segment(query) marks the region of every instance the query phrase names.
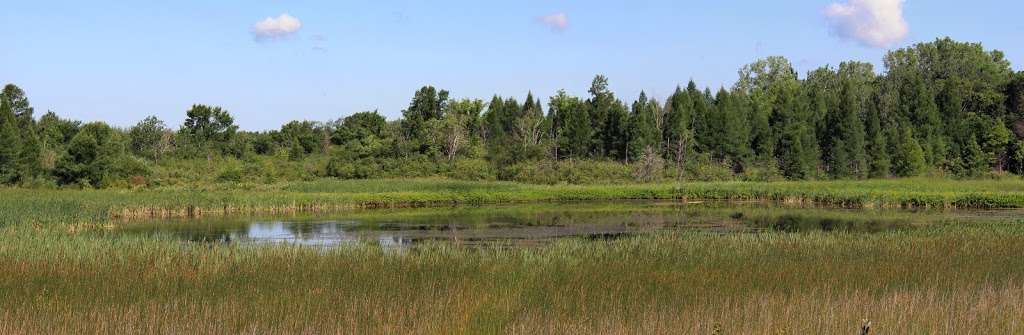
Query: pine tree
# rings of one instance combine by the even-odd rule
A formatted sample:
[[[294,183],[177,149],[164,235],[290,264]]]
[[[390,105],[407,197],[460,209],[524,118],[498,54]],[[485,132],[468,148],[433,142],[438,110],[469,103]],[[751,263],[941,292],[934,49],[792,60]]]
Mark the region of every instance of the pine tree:
[[[666,112],[663,138],[665,143],[666,151],[665,156],[672,159],[677,170],[677,178],[681,180],[684,169],[684,165],[689,156],[693,143],[693,134],[690,128],[690,123],[693,105],[687,93],[677,86],[676,90],[669,98],[666,103]]]
[[[648,147],[657,150],[660,146],[661,136],[657,126],[655,106],[652,101],[648,101],[645,91],[641,93],[637,101],[633,104],[629,119],[629,129],[628,142],[629,158],[636,159],[640,157]]]
[[[873,103],[869,105],[869,109],[866,133],[869,139],[867,151],[869,163],[869,176],[873,178],[885,178],[889,176],[890,172],[890,159],[888,153],[888,147],[884,131],[881,126],[880,118],[878,109]]]
[[[590,154],[590,148],[593,132],[590,123],[590,118],[585,107],[579,104],[573,108],[568,110],[566,118],[565,132],[564,136],[566,144],[562,146],[564,147],[570,157],[579,158],[587,158]]]
[[[936,166],[941,164],[945,158],[945,148],[944,141],[941,134],[942,122],[936,102],[934,93],[929,89],[923,80],[917,80],[914,84],[913,100],[908,103],[910,110],[909,115],[913,123],[918,130],[916,138],[921,145],[926,163],[932,166]]]
[[[772,105],[767,95],[761,92],[755,92],[750,98],[749,111],[751,130],[751,147],[758,160],[762,162],[766,162],[774,156],[775,140],[773,130],[771,126],[770,121],[772,110]]]
[[[699,151],[706,152],[711,151],[712,144],[710,143],[713,139],[709,130],[708,118],[710,109],[710,98],[698,89],[694,82],[690,81],[687,87],[687,92],[693,105],[690,124],[694,134],[695,140],[695,146]]]
[[[16,179],[23,180],[37,176],[41,171],[41,145],[39,140],[33,115],[34,110],[31,106],[23,90],[12,84],[7,84],[0,95],[0,99],[6,103],[9,112],[5,112],[9,117],[17,131],[19,142],[15,159]]]
[[[424,86],[416,92],[408,108],[402,111],[403,116],[402,123],[403,132],[407,139],[417,144],[421,145],[421,151],[426,150],[422,146],[425,146],[427,133],[425,126],[426,122],[442,118],[442,115],[448,102],[449,92],[442,90],[438,90],[431,86]]]
[[[896,176],[903,177],[917,176],[921,174],[925,171],[927,163],[924,156],[924,152],[917,140],[913,134],[913,130],[908,126],[901,126],[899,132],[897,145],[894,148],[892,155],[893,172]]]
[[[621,115],[612,116],[613,110],[618,108],[618,103],[615,99],[614,95],[608,90],[608,78],[602,75],[597,75],[593,80],[589,92],[592,96],[586,102],[588,109],[588,114],[590,117],[591,127],[594,131],[594,136],[591,143],[591,151],[595,156],[606,157],[613,157],[607,151],[609,144],[617,134],[611,134],[605,132],[610,129],[620,129],[619,125],[608,126],[607,123],[613,120],[618,122]]]
[[[578,98],[568,96],[564,90],[559,90],[557,94],[549,99],[549,119],[551,119],[551,135],[556,147],[555,159],[560,159],[564,157],[577,158],[583,158],[588,157],[591,137],[590,121],[585,108]]]
[[[5,99],[0,99],[0,184],[8,184],[16,182],[19,175],[18,158],[21,151],[21,138],[16,123],[15,117],[11,110],[9,102]]]
[[[986,166],[993,166],[998,170],[1004,170],[1007,158],[1007,147],[1010,142],[1011,133],[1002,120],[998,119],[990,119],[985,124],[985,128],[980,133],[980,138],[978,143],[985,155]]]
[[[605,127],[601,133],[604,140],[604,151],[607,157],[624,161],[629,161],[628,153],[629,134],[628,130],[629,118],[628,108],[623,104],[616,100],[610,109],[608,110],[606,123],[604,123]]]
[[[690,120],[693,106],[688,94],[687,94],[678,86],[675,92],[670,96],[666,102],[665,109],[665,121],[663,127],[663,138],[668,146],[672,146],[681,138],[683,134],[688,133],[690,129]],[[669,154],[673,151],[669,149]]]
[[[1008,170],[1013,173],[1020,175],[1024,175],[1024,140],[1016,140],[1011,142],[1008,149]]]
[[[735,95],[731,95],[730,102],[723,111],[726,112],[726,132],[733,163],[734,169],[738,172],[744,171],[754,155],[751,145],[751,137],[752,129],[750,123],[750,117],[747,112],[749,110],[743,100]]]
[[[864,125],[859,116],[863,107],[859,93],[850,81],[846,81],[843,88],[840,111],[842,118],[839,122],[838,131],[839,138],[843,141],[834,143],[832,151],[842,151],[840,156],[834,156],[833,164],[838,168],[834,176],[839,177],[849,177],[862,178],[867,176],[868,172],[867,155],[865,149],[866,145]]]
[[[21,180],[33,178],[38,176],[42,171],[41,157],[42,149],[38,136],[32,123],[23,124],[21,135],[22,143],[18,156],[18,168]]]
[[[973,137],[968,139],[964,145],[961,155],[962,158],[961,163],[962,165],[960,169],[962,175],[967,176],[977,176],[982,174],[989,169],[989,166],[986,153],[982,149],[982,148]]]
[[[811,125],[805,121],[808,117],[810,105],[803,99],[808,99],[807,95],[802,93],[797,81],[779,83],[776,89],[777,99],[774,113],[777,120],[776,124],[781,127],[781,132],[778,137],[778,143],[775,151],[778,158],[780,168],[785,176],[791,179],[806,179],[812,177],[816,174],[816,167],[820,154],[820,150],[814,130]]]

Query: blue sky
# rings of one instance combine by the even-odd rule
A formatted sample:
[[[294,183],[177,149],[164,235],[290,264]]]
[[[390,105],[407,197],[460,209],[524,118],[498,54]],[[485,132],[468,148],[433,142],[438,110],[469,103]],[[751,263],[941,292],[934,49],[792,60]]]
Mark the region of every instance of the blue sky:
[[[987,48],[1003,50],[1018,71],[1024,63],[1024,21],[1019,18],[1024,2],[1011,0],[969,2],[948,0],[855,0],[711,1],[656,0],[642,1],[565,1],[543,0],[495,1],[357,0],[328,1],[38,1],[8,2],[0,14],[0,82],[13,82],[26,90],[39,116],[48,109],[75,119],[104,121],[126,127],[149,115],[156,115],[175,128],[182,122],[185,110],[194,102],[226,107],[245,130],[273,129],[292,119],[331,120],[364,110],[378,110],[391,119],[398,117],[417,87],[432,85],[450,90],[454,97],[488,98],[495,93],[523,98],[530,89],[544,100],[560,88],[583,97],[595,73],[609,76],[612,88],[622,99],[633,100],[642,89],[660,99],[691,78],[703,86],[732,85],[739,67],[763,56],[780,55],[789,58],[800,72],[846,60],[870,61],[879,67],[885,50],[946,36],[965,41],[982,42]],[[288,20],[276,20],[286,13]]]

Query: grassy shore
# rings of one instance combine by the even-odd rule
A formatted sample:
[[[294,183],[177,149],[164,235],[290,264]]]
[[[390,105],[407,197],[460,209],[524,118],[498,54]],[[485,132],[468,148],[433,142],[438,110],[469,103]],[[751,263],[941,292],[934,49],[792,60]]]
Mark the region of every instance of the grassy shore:
[[[501,182],[471,182],[436,179],[362,180],[349,181],[327,180],[286,184],[229,186],[215,185],[201,189],[83,190],[45,190],[1,189],[0,197],[0,225],[28,222],[81,224],[116,219],[130,219],[325,212],[357,208],[448,206],[455,205],[564,201],[640,199],[769,201],[788,204],[875,208],[1024,208],[1024,180],[1017,178],[961,181],[923,178],[907,179],[855,181],[802,181],[766,183],[744,182],[673,183],[620,185],[535,185]]]
[[[305,248],[184,245],[173,241],[148,238],[57,234],[31,227],[7,228],[0,240],[0,333],[126,333],[149,332],[206,333],[709,333],[854,333],[865,318],[872,321],[878,333],[1018,333],[1024,330],[1024,229],[1018,222],[977,226],[947,226],[874,234],[775,233],[724,235],[693,233],[666,233],[608,242],[565,241],[537,249],[473,250],[436,245],[405,252],[384,251],[371,247],[350,247],[325,251]]]

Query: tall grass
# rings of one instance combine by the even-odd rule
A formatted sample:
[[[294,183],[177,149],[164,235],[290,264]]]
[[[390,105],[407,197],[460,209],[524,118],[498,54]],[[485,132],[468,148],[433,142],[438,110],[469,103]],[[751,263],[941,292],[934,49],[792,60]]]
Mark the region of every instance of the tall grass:
[[[535,249],[459,249],[439,244],[400,253],[362,246],[325,250],[282,246],[264,247],[184,245],[161,239],[58,234],[31,225],[0,229],[0,333],[43,332],[69,333],[134,332],[247,333],[711,333],[715,328],[727,333],[853,333],[868,318],[879,333],[1021,333],[1024,329],[1024,230],[1017,223],[973,226],[943,226],[876,234],[773,233],[724,235],[693,233],[667,233],[599,243],[573,240]]]
[[[1023,333],[1024,323],[1024,227],[1020,222],[921,226],[915,229],[873,233],[756,233],[725,235],[691,232],[664,232],[607,242],[570,240],[528,249],[460,249],[441,243],[404,251],[390,251],[371,246],[347,246],[327,250],[302,247],[184,244],[170,238],[94,233],[97,229],[125,219],[243,214],[312,213],[348,208],[411,207],[468,204],[638,199],[703,200],[751,200],[800,205],[837,205],[849,207],[983,208],[1024,206],[1024,181],[958,181],[919,179],[850,182],[704,183],[635,185],[553,186],[420,179],[416,180],[328,181],[195,189],[163,188],[144,190],[0,190],[0,333],[698,333],[852,333],[868,318],[879,333]],[[894,219],[933,222],[931,214],[900,213]],[[446,208],[423,212],[391,211],[397,216],[442,215]],[[743,212],[752,220],[774,214],[755,210]],[[839,213],[835,220],[870,215]],[[550,205],[539,204],[532,208],[541,212]]]
[[[0,225],[29,221],[73,223],[91,222],[113,218],[122,219],[188,217],[247,214],[312,213],[358,208],[446,206],[461,204],[470,204],[639,199],[764,201],[803,205],[822,205],[861,208],[1024,208],[1024,180],[1007,178],[1002,180],[899,179],[895,180],[775,182],[721,182],[618,185],[533,185],[503,182],[473,182],[438,179],[413,179],[342,181],[333,180],[265,185],[215,186],[199,189],[164,188],[137,190],[46,190],[0,189]]]

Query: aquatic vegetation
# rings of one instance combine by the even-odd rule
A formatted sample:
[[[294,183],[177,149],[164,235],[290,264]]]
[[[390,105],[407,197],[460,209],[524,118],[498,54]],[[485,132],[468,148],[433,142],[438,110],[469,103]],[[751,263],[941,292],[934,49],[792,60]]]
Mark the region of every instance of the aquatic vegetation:
[[[1024,230],[1017,224],[946,226],[874,234],[778,233],[745,234],[665,233],[598,242],[567,240],[537,249],[465,249],[437,243],[407,252],[391,252],[367,245],[325,250],[284,246],[265,247],[185,245],[168,240],[128,236],[64,235],[24,228],[2,230],[0,240],[0,332],[117,332],[174,331],[210,333],[267,332],[356,332],[469,333],[520,332],[706,333],[716,326],[729,333],[783,329],[792,333],[853,333],[867,317],[878,332],[916,333],[957,332],[989,333],[1020,332],[1024,315],[1024,252],[1018,247],[1024,240]]]
[[[241,188],[59,191],[0,189],[0,333],[100,333],[149,332],[225,333],[596,333],[698,333],[723,332],[852,333],[870,319],[873,331],[903,333],[1015,333],[1024,331],[1024,226],[1019,218],[1005,216],[994,222],[975,223],[951,207],[1020,207],[1022,183],[1016,180],[941,181],[922,179],[853,182],[703,183],[605,186],[540,186],[498,182],[428,180],[320,181]],[[691,210],[694,217],[725,218],[749,225],[773,228],[738,235],[695,231],[663,231],[611,239],[567,239],[532,248],[460,248],[452,244],[428,242],[414,249],[391,250],[360,243],[327,249],[282,245],[183,243],[169,235],[113,234],[143,218],[203,216],[213,220],[229,213],[309,218],[346,208],[349,216],[428,221],[454,211],[483,223],[493,216],[546,216],[572,201],[617,199],[594,207],[572,202],[581,212],[566,219],[568,223],[612,216],[639,205],[623,199],[664,199],[671,207],[650,203],[654,211]],[[915,229],[846,229],[865,222],[895,222]],[[755,204],[738,207],[710,200],[751,201]],[[465,205],[526,203],[522,205],[492,208]],[[890,211],[889,207],[931,208],[936,210]],[[858,209],[838,210],[817,207],[829,204]],[[810,228],[828,221],[828,232]]]
[[[330,212],[358,208],[390,208],[540,202],[648,199],[687,201],[727,200],[732,201],[764,201],[787,205],[810,205],[858,208],[1009,208],[1024,207],[1024,179],[1009,178],[997,180],[906,179],[851,181],[712,182],[606,185],[535,185],[504,182],[474,182],[439,179],[354,180],[350,181],[326,180],[268,185],[244,185],[237,187],[213,186],[207,189],[160,188],[136,190],[44,190],[0,189],[0,225],[27,221],[51,223],[77,223],[103,221],[109,219],[129,219]]]

